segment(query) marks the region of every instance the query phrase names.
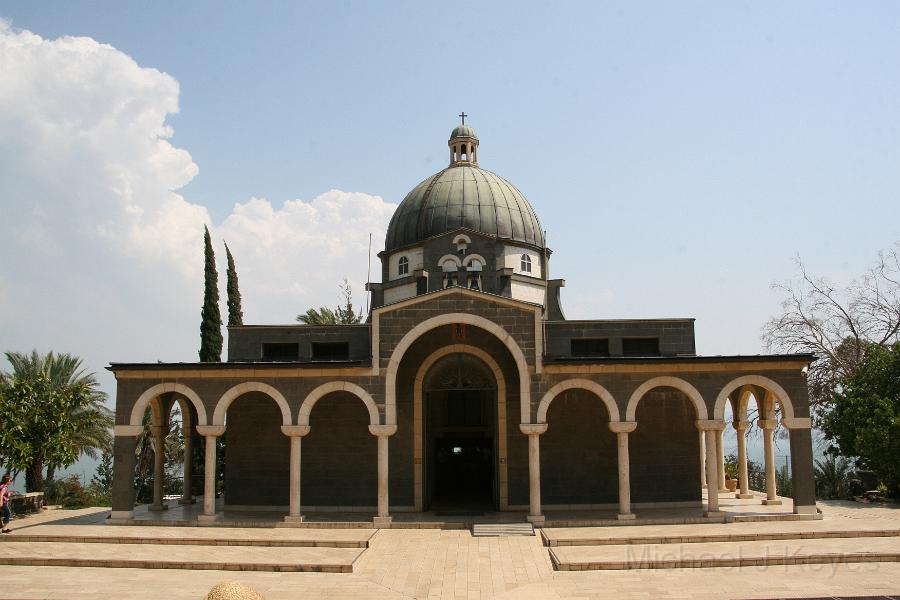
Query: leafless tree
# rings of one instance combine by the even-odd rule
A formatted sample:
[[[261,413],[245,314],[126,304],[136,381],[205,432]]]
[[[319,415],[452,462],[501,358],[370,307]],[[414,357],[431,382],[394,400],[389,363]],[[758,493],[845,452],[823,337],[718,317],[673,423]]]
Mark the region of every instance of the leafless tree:
[[[839,379],[853,373],[871,345],[888,345],[897,342],[900,329],[900,241],[890,249],[879,253],[878,261],[861,277],[843,286],[834,285],[825,278],[810,275],[798,256],[797,261],[799,275],[793,282],[773,284],[773,288],[784,293],[786,297],[782,303],[783,312],[764,324],[762,337],[770,351],[789,353],[806,352],[816,354],[817,360],[810,366],[808,375],[811,405],[816,414],[827,408]]]

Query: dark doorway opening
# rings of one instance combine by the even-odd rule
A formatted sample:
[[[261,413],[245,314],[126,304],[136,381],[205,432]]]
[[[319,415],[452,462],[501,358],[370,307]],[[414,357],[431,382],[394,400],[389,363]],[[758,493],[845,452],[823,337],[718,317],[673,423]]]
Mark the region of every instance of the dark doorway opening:
[[[496,388],[493,375],[481,361],[469,354],[452,354],[436,364],[425,381],[425,397],[426,509],[449,514],[478,514],[496,509],[498,503],[496,413]]]

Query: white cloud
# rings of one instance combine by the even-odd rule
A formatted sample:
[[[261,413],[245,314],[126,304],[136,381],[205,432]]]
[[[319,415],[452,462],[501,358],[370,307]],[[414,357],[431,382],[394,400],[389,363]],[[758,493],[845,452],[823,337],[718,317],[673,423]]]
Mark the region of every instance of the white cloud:
[[[176,192],[200,172],[187,151],[173,146],[167,116],[178,112],[179,82],[156,69],[141,67],[126,54],[89,38],[73,37],[46,40],[28,31],[16,31],[0,20],[0,274],[0,350],[57,350],[83,355],[90,370],[99,372],[109,361],[195,360],[202,298],[202,228],[209,224],[217,249],[221,288],[224,292],[224,238],[234,253],[240,276],[246,322],[288,322],[308,307],[338,303],[338,283],[347,276],[354,285],[358,303],[362,305],[369,232],[378,251],[394,206],[376,196],[331,190],[309,201],[291,200],[278,207],[263,198],[238,203],[222,223],[212,223],[208,210]],[[105,387],[112,392],[111,377],[102,373]]]

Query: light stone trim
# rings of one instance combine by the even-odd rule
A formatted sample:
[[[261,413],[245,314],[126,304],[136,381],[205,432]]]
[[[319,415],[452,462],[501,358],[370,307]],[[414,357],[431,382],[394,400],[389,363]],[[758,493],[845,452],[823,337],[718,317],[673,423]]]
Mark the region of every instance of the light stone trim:
[[[572,389],[583,389],[589,391],[598,396],[605,406],[608,412],[610,422],[619,421],[620,417],[619,410],[615,400],[611,393],[599,383],[587,379],[579,378],[562,381],[548,390],[544,395],[537,410],[536,421],[539,423],[546,423],[546,417],[550,404],[558,395],[567,390]]]
[[[144,427],[141,425],[114,425],[114,436],[118,437],[125,436],[137,436],[143,431]]]
[[[545,433],[548,428],[548,424],[544,423],[533,424],[529,423],[520,423],[519,428],[521,433],[525,435],[541,435]]]
[[[211,436],[216,437],[220,436],[224,434],[226,429],[224,425],[198,425],[196,428],[198,435],[205,437]]]
[[[224,425],[227,411],[231,404],[239,397],[247,393],[254,392],[260,392],[265,394],[275,401],[281,411],[283,420],[282,425],[292,425],[292,419],[290,407],[282,393],[270,385],[260,382],[252,381],[254,382],[244,382],[234,386],[225,392],[217,403],[214,411],[213,422],[214,425]]]
[[[197,393],[186,385],[174,382],[168,382],[155,385],[143,392],[136,402],[132,410],[129,422],[130,425],[137,426],[142,425],[143,421],[144,413],[148,404],[155,398],[166,393],[178,393],[188,398],[197,410],[198,420],[198,425],[206,425],[207,419],[205,406]]]
[[[699,419],[695,421],[695,425],[699,431],[720,431],[724,429],[726,425],[724,420],[719,420]]]
[[[672,387],[684,393],[691,401],[695,408],[698,420],[703,420],[707,418],[707,408],[700,393],[694,386],[683,379],[677,377],[667,376],[657,376],[641,384],[632,394],[628,402],[625,421],[635,421],[636,408],[638,403],[646,393],[655,388],[660,387]]]
[[[786,391],[776,382],[766,377],[759,375],[744,375],[733,380],[727,384],[721,391],[717,397],[713,413],[715,419],[724,419],[725,405],[730,395],[736,390],[745,385],[754,385],[762,388],[774,395],[781,406],[784,418],[794,418],[794,409],[792,401]]]
[[[202,368],[186,369],[139,369],[132,370],[122,369],[115,372],[116,379],[148,379],[157,380],[162,378],[183,379],[214,379],[281,378],[323,377],[328,376],[368,376],[371,371],[371,367],[348,367],[324,369],[320,368],[278,368],[264,367],[252,368],[249,363],[247,367],[206,369]]]
[[[462,265],[468,268],[473,260],[479,260],[484,268],[487,264],[486,258],[479,254],[475,253],[473,254],[467,254],[463,260]]]
[[[430,368],[440,359],[453,353],[466,353],[474,356],[485,362],[492,371],[497,383],[497,398],[498,458],[499,502],[500,510],[508,510],[507,419],[506,411],[507,405],[507,384],[501,368],[492,356],[478,347],[466,344],[455,344],[438,349],[426,358],[420,366],[415,377],[413,410],[414,428],[414,501],[416,510],[421,511],[424,507],[424,417],[423,413],[424,381]]]
[[[811,418],[807,417],[782,417],[782,424],[789,429],[810,429],[812,426]]]
[[[291,437],[301,437],[305,436],[309,434],[311,430],[310,426],[298,425],[282,425],[281,428],[281,432],[285,435]]]
[[[633,421],[617,421],[619,422],[610,421],[608,424],[610,431],[614,433],[630,433],[636,430],[637,422]]]
[[[457,268],[462,266],[462,262],[457,255],[453,254],[447,254],[440,258],[437,262],[437,266],[443,268],[444,263],[449,260],[449,261],[454,262]]]
[[[497,337],[507,347],[516,363],[519,372],[520,390],[520,414],[522,422],[530,422],[530,375],[525,355],[515,340],[507,332],[494,322],[480,316],[466,313],[448,313],[430,318],[418,324],[401,339],[391,355],[386,372],[385,383],[385,424],[396,425],[396,379],[401,360],[408,349],[420,336],[440,326],[452,324],[466,324],[481,328]]]
[[[383,436],[388,437],[393,435],[397,433],[398,427],[395,425],[369,425],[368,429],[371,435],[378,437]]]
[[[661,361],[652,363],[636,364],[621,363],[607,364],[552,364],[543,366],[547,374],[585,374],[618,373],[650,373],[664,371],[686,373],[698,373],[773,370],[788,370],[795,371],[807,365],[807,361],[798,362],[788,361],[757,361],[748,358],[748,362],[732,362],[728,361],[718,362],[675,362],[669,363]]]
[[[817,514],[817,509],[816,505],[795,505],[792,511],[796,514]]]
[[[377,406],[374,400],[368,392],[361,387],[353,383],[345,381],[336,381],[323,384],[317,387],[307,395],[300,408],[298,416],[298,425],[308,426],[311,412],[317,402],[324,396],[330,393],[341,391],[345,391],[354,394],[365,404],[369,414],[370,420],[370,425],[380,425],[380,419]]]

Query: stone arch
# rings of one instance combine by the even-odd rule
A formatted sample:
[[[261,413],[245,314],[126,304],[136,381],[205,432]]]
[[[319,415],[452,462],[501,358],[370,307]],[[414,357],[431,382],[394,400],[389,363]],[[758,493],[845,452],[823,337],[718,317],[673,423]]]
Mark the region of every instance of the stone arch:
[[[655,388],[660,387],[672,387],[682,392],[690,399],[694,406],[698,420],[706,420],[708,414],[706,406],[700,393],[693,385],[680,378],[669,376],[659,376],[651,379],[640,385],[632,394],[628,402],[626,412],[626,421],[634,421],[638,403],[646,393]]]
[[[423,417],[423,387],[425,378],[430,368],[440,359],[453,353],[467,353],[479,358],[491,369],[497,383],[498,420],[497,418],[499,471],[498,480],[500,485],[499,496],[501,510],[506,510],[508,506],[507,442],[506,403],[507,384],[501,368],[493,356],[478,347],[466,344],[455,344],[437,349],[424,360],[417,371],[414,383],[414,462],[414,503],[417,510],[421,511],[424,506],[424,448],[423,431],[419,424]]]
[[[292,421],[290,408],[284,396],[275,388],[267,384],[260,382],[245,382],[234,386],[225,392],[218,402],[215,409],[213,419],[213,425],[224,425],[227,411],[231,403],[243,394],[250,392],[261,392],[267,395],[275,401],[281,410],[283,422],[282,425],[291,425]]]
[[[713,413],[715,419],[724,419],[725,404],[730,394],[739,388],[745,385],[752,385],[763,388],[768,392],[773,393],[781,406],[783,419],[794,419],[794,410],[792,401],[786,391],[777,383],[771,379],[760,375],[745,375],[734,379],[725,385],[717,397]]]
[[[197,425],[206,425],[207,419],[206,408],[199,396],[192,389],[185,385],[173,382],[168,382],[155,385],[143,392],[136,402],[131,413],[129,424],[133,426],[142,426],[144,413],[150,401],[162,394],[167,393],[177,393],[183,395],[193,404],[197,411]]]
[[[345,381],[337,381],[323,384],[317,387],[307,395],[300,408],[298,416],[298,425],[305,426],[309,426],[309,417],[315,405],[321,398],[330,393],[340,391],[346,391],[355,395],[364,403],[368,411],[370,420],[370,425],[380,425],[380,420],[378,410],[375,402],[369,393],[359,386],[353,383]]]
[[[487,265],[486,259],[479,254],[475,253],[473,254],[469,254],[462,260],[462,265],[468,268],[473,260],[479,260],[483,267]]]
[[[616,422],[620,420],[619,410],[615,400],[611,393],[604,387],[598,383],[587,379],[579,378],[566,380],[555,385],[544,394],[537,411],[536,420],[537,423],[546,423],[546,416],[551,402],[561,393],[569,389],[578,388],[587,390],[598,396],[606,406],[611,422]]]
[[[445,325],[461,323],[481,328],[499,339],[511,353],[519,371],[520,386],[520,417],[522,423],[530,423],[530,376],[524,353],[513,338],[497,324],[483,317],[466,313],[448,313],[428,319],[417,325],[402,338],[393,351],[386,370],[385,391],[385,425],[396,425],[396,378],[400,363],[405,353],[415,340],[432,329]]]
[[[454,254],[446,254],[437,261],[437,265],[442,268],[445,262],[449,261],[454,262],[457,267],[458,268],[462,266],[462,262],[458,256]]]

